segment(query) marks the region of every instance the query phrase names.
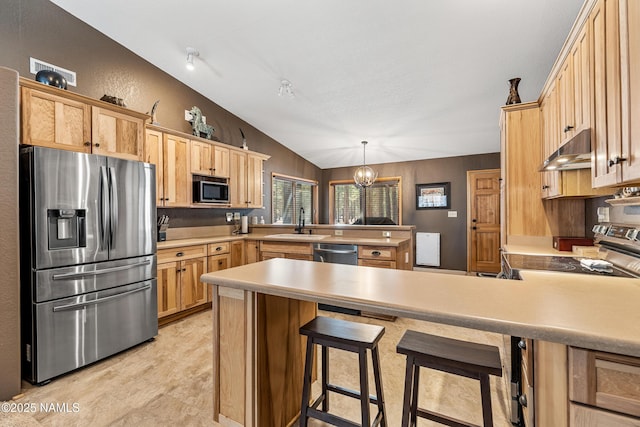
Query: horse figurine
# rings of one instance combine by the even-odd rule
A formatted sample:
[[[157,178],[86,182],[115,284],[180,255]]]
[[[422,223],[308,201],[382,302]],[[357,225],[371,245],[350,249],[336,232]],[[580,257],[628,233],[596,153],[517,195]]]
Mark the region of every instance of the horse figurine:
[[[202,113],[198,107],[194,106],[190,111],[192,118],[190,121],[191,125],[192,125],[193,135],[200,137],[204,134],[205,139],[212,139],[212,135],[214,131],[213,127],[203,122]]]

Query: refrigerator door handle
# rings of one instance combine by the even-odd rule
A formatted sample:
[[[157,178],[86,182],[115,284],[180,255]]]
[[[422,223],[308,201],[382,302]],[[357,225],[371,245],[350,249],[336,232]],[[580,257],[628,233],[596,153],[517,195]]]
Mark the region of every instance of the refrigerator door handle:
[[[109,179],[110,213],[110,248],[115,248],[115,238],[116,234],[115,231],[117,227],[118,223],[118,196],[117,183],[115,171],[113,167],[109,167]]]
[[[69,273],[55,274],[52,276],[52,280],[65,280],[81,278],[88,276],[93,276],[111,273],[120,271],[127,270],[138,267],[142,267],[150,264],[152,260],[147,260],[140,263],[101,269],[92,271],[74,272]]]
[[[90,305],[95,305],[118,298],[126,296],[151,289],[152,285],[150,284],[143,287],[128,291],[106,297],[95,299],[97,300],[88,301],[77,303],[53,307],[54,312],[74,310],[86,307]]]
[[[110,221],[109,216],[109,187],[108,178],[105,166],[100,166],[100,172],[101,176],[100,183],[100,189],[101,193],[100,200],[100,209],[101,217],[99,222],[100,228],[100,245],[101,249],[105,249],[109,246],[107,240],[108,225]]]

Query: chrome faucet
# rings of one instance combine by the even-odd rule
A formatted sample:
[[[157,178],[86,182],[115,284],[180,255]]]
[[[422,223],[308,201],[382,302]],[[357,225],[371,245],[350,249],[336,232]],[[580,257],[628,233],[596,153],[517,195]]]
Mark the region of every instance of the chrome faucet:
[[[305,225],[304,214],[304,208],[302,207],[301,206],[300,211],[298,223],[298,226],[294,229],[297,234],[303,234],[303,230]]]

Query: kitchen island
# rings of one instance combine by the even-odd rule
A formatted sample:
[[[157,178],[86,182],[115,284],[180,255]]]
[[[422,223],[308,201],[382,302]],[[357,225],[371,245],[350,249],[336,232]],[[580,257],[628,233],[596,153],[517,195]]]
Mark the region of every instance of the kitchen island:
[[[527,272],[522,282],[467,276],[349,266],[285,259],[273,259],[267,261],[203,275],[202,280],[213,285],[214,373],[214,416],[219,421],[231,420],[238,425],[252,426],[286,425],[297,416],[300,395],[304,342],[298,334],[298,327],[315,316],[315,303],[325,303],[374,312],[559,343],[582,348],[598,350],[640,357],[640,312],[636,309],[640,296],[640,285],[636,279],[608,278],[552,273]]]

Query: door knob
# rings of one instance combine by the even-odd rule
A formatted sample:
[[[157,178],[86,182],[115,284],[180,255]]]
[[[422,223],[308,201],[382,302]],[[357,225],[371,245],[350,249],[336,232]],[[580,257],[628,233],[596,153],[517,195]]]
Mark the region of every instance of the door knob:
[[[472,230],[476,230],[477,228],[478,227],[474,226],[473,225]]]

